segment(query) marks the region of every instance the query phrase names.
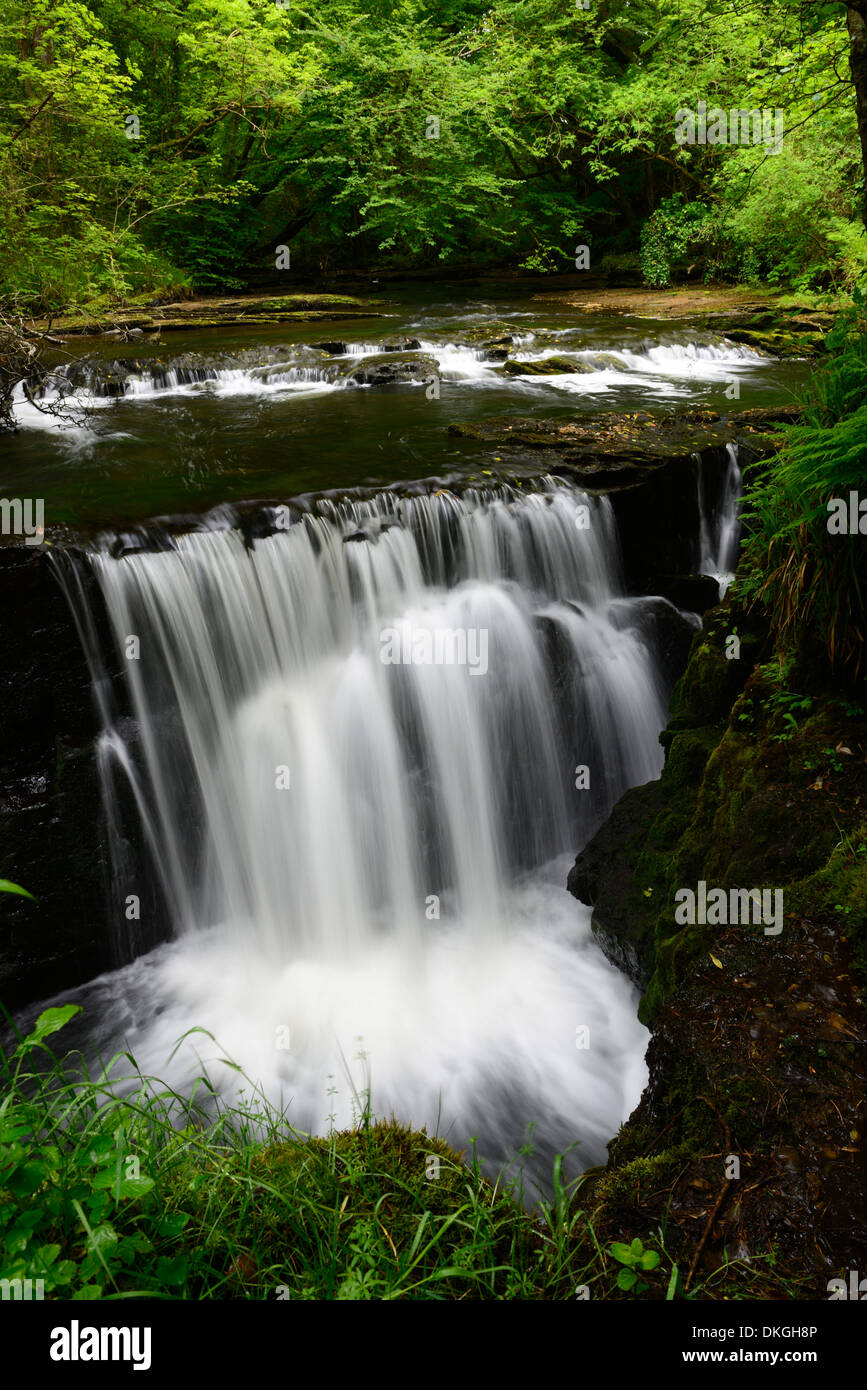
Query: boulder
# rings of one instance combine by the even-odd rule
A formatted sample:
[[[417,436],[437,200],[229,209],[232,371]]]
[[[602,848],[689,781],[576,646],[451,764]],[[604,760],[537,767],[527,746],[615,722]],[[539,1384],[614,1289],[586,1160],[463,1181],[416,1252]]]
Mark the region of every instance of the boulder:
[[[346,366],[340,374],[340,379],[360,385],[379,386],[388,386],[427,381],[439,375],[439,365],[431,355],[416,352],[394,354],[376,354]]]
[[[555,355],[547,358],[521,362],[511,358],[505,361],[502,368],[504,374],[510,376],[543,376],[563,374],[590,374],[595,368],[580,359],[573,359],[565,356]]]
[[[420,350],[421,344],[419,340],[414,338],[402,336],[388,340],[379,345],[381,353],[389,353],[404,352]]]

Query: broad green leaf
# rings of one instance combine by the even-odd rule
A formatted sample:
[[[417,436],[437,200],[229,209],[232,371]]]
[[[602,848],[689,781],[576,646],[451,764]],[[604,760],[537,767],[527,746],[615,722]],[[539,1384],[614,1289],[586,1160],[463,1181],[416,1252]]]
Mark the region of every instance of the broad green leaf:
[[[9,1122],[0,1127],[0,1143],[4,1143],[9,1144],[27,1134],[31,1131],[32,1126],[26,1123],[16,1119]]]
[[[168,1239],[176,1237],[182,1232],[191,1219],[188,1213],[179,1212],[167,1215],[162,1218],[158,1225],[159,1234]]]
[[[108,1190],[114,1190],[118,1182],[118,1174],[116,1164],[111,1164],[98,1172],[94,1177],[92,1181],[92,1188],[97,1191]]]
[[[141,1231],[137,1231],[125,1239],[126,1243],[137,1252],[142,1253],[149,1253],[153,1248],[153,1243],[145,1233]]]
[[[81,1006],[71,1004],[58,1007],[53,1007],[46,1010],[38,1017],[34,1030],[21,1044],[21,1051],[38,1044],[46,1037],[58,1031],[66,1025],[77,1013],[81,1012]]]
[[[88,1232],[87,1242],[88,1248],[92,1251],[106,1252],[118,1243],[119,1235],[110,1223],[103,1223]]]
[[[115,1145],[114,1140],[111,1136],[105,1135],[99,1135],[95,1140],[91,1141],[88,1151],[90,1157],[93,1162],[97,1162],[106,1156],[115,1152]]]
[[[181,1284],[187,1276],[187,1257],[182,1254],[171,1259],[161,1256],[157,1263],[157,1278],[162,1282],[170,1285]]]
[[[119,1187],[119,1198],[134,1200],[143,1196],[154,1187],[154,1180],[144,1175],[137,1178],[122,1178]]]

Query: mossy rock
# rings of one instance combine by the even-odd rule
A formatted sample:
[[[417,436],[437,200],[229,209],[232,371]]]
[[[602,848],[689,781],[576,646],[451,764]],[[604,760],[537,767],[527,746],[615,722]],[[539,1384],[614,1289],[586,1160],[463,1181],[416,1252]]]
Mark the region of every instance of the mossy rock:
[[[196,1157],[173,1167],[167,1203],[185,1217],[184,1243],[202,1253],[210,1278],[223,1276],[228,1295],[273,1298],[278,1287],[283,1298],[355,1300],[394,1295],[403,1280],[402,1297],[432,1296],[414,1290],[434,1268],[445,1271],[433,1279],[433,1297],[473,1297],[475,1260],[480,1258],[458,1214],[474,1208],[471,1192],[491,1222],[492,1243],[484,1254],[506,1265],[515,1239],[529,1246],[534,1234],[531,1220],[504,1190],[495,1191],[446,1141],[388,1120],[325,1137],[288,1137],[262,1146],[220,1153],[214,1144],[196,1148]],[[430,1258],[413,1261],[421,1229]]]
[[[513,326],[505,322],[494,321],[478,325],[473,325],[461,330],[460,339],[474,346],[487,348],[509,346],[513,341]]]
[[[656,781],[628,790],[599,830],[577,858],[568,876],[567,887],[576,898],[593,907],[592,929],[606,955],[640,987],[646,985],[651,969],[652,929],[657,907],[639,892],[632,867],[646,838],[649,827],[662,808],[661,783]]]
[[[589,374],[595,370],[592,366],[581,360],[558,355],[536,360],[523,362],[511,359],[504,362],[501,370],[505,375],[518,377],[523,376],[542,376],[566,374]]]
[[[757,624],[740,609],[733,598],[728,598],[723,604],[706,614],[702,629],[695,638],[686,670],[672,693],[669,726],[662,741],[665,747],[677,729],[720,723],[727,719],[737,696],[754,666],[765,639],[764,625]],[[727,650],[739,650],[737,658],[727,656]],[[737,639],[736,647],[729,641],[733,637]]]
[[[654,968],[641,1008],[642,1019],[649,1022],[691,962],[721,931],[712,925],[675,925],[672,892],[676,887],[694,887],[699,879],[725,889],[751,887],[783,889],[787,921],[795,909],[806,915],[828,916],[839,906],[839,920],[848,924],[859,963],[864,957],[867,844],[863,849],[863,807],[867,800],[867,772],[853,750],[867,745],[867,714],[845,714],[846,705],[829,692],[806,695],[787,687],[776,662],[757,668],[732,708],[728,724],[706,761],[690,818],[667,855],[667,901],[655,923]],[[676,732],[663,776],[682,788],[702,758],[704,747],[690,748]],[[636,875],[653,853],[655,824],[636,866]],[[670,817],[662,842],[677,830],[677,820]]]
[[[812,357],[818,355],[824,348],[824,332],[788,332],[776,330],[732,329],[725,335],[736,342],[753,347],[769,355],[782,358],[803,357]]]
[[[675,977],[668,969],[670,955],[660,958],[661,946],[675,933],[673,889],[694,881],[706,850],[705,836],[710,832],[701,818],[703,782],[723,737],[734,699],[749,675],[755,657],[761,648],[761,628],[750,626],[732,597],[708,615],[704,627],[694,638],[686,670],[674,689],[671,701],[672,720],[660,739],[666,749],[666,763],[659,781],[627,792],[575,863],[568,880],[569,890],[593,906],[592,928],[605,953],[643,989],[650,990],[654,1007],[660,997],[659,970],[664,970],[666,991]],[[726,660],[724,643],[734,627],[742,634],[740,660]],[[700,833],[693,832],[697,817],[703,824]],[[647,1021],[645,1003],[641,1015]]]

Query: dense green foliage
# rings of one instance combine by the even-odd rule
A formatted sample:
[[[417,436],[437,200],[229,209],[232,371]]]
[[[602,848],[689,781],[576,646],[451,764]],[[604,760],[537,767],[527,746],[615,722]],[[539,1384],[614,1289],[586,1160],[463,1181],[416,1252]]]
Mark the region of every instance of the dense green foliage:
[[[852,494],[857,508],[867,477],[867,314],[862,293],[856,287],[854,308],[842,315],[826,341],[830,359],[817,374],[804,401],[804,421],[786,428],[784,445],[771,464],[756,467],[745,497],[744,518],[750,535],[739,568],[741,592],[768,610],[781,654],[792,653],[808,661],[817,654],[841,675],[857,676],[862,665],[867,626],[867,554],[863,537],[867,530],[867,513],[852,513]],[[836,513],[845,513],[847,530],[842,533],[836,523]]]
[[[277,247],[290,248],[292,279],[376,265],[487,264],[544,271],[571,269],[577,244],[591,246],[591,269],[641,257],[650,284],[665,284],[674,272],[743,278],[760,276],[801,287],[849,287],[866,257],[858,211],[861,174],[844,5],[791,0],[651,0],[583,6],[568,0],[326,0],[314,8],[272,0],[177,0],[131,6],[118,0],[6,0],[0,23],[0,295],[43,307],[237,285],[251,273],[276,278]],[[701,102],[739,109],[781,108],[786,136],[778,155],[761,146],[677,144],[675,112]]]

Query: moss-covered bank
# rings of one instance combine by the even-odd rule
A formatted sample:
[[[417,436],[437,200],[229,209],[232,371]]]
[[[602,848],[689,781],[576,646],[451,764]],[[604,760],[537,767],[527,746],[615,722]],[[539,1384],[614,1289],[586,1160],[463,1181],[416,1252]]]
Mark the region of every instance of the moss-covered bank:
[[[612,1147],[608,1168],[593,1177],[590,1207],[599,1230],[643,1232],[661,1221],[670,1227],[672,1250],[730,1294],[761,1271],[768,1296],[827,1297],[826,1282],[867,1256],[867,1181],[862,1140],[867,1089],[867,1018],[862,1001],[867,956],[867,691],[779,664],[761,623],[746,616],[734,595],[707,616],[671,702],[671,722],[662,737],[667,755],[661,781],[629,791],[571,870],[570,889],[594,906],[593,927],[605,951],[644,988],[640,1016],[654,1028],[649,1052],[650,1084]],[[782,931],[764,930],[772,924],[677,922],[675,892],[710,887],[782,890]]]

